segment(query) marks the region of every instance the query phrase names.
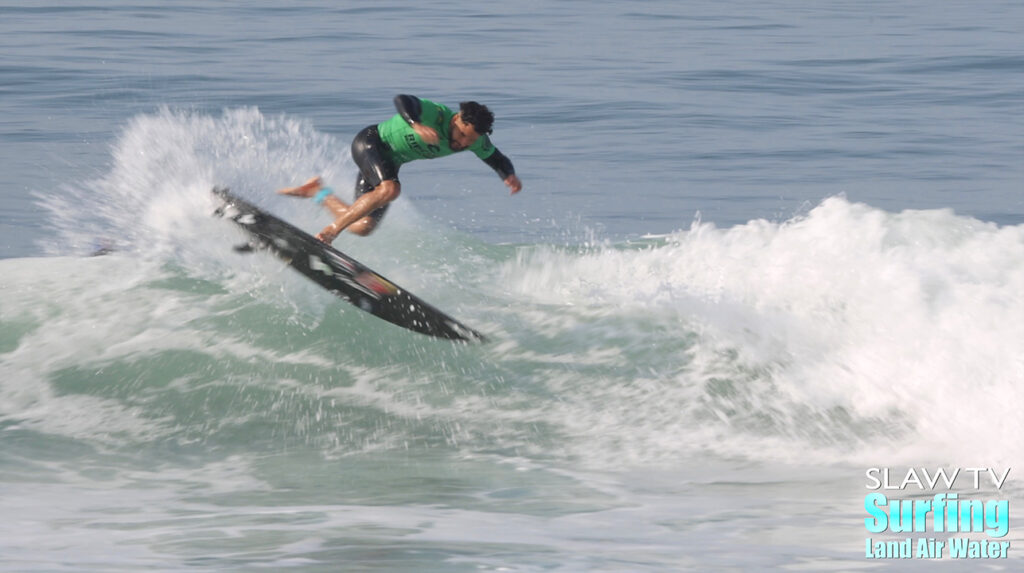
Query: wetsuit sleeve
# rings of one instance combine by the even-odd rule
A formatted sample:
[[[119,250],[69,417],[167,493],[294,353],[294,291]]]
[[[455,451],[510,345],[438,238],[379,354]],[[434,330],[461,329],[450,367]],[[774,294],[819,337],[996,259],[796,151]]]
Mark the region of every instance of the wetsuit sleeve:
[[[421,122],[422,110],[422,104],[419,98],[409,95],[401,94],[394,97],[394,104],[398,112],[408,124],[415,122]]]
[[[482,160],[488,165],[504,180],[515,173],[511,160],[496,148],[494,148],[492,154]]]

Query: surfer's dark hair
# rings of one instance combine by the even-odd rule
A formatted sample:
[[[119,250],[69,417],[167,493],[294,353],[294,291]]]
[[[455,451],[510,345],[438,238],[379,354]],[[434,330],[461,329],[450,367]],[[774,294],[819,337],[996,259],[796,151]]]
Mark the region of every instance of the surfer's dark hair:
[[[493,113],[485,106],[474,101],[460,102],[460,113],[463,121],[472,125],[477,133],[482,135],[492,133],[492,129],[494,118]]]

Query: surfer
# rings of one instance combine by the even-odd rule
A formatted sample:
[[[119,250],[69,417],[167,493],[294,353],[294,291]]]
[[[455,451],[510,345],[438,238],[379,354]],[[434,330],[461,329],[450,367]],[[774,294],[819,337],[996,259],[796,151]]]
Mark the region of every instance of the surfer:
[[[354,138],[351,148],[352,157],[359,169],[354,201],[350,206],[338,198],[329,187],[324,187],[318,175],[300,186],[282,189],[278,193],[294,196],[311,198],[331,212],[336,219],[316,235],[318,239],[329,244],[345,229],[362,236],[368,235],[376,228],[391,202],[399,196],[401,187],[397,174],[401,165],[414,160],[441,157],[469,149],[495,171],[514,194],[523,188],[510,160],[491,143],[489,138],[494,118],[493,113],[485,106],[473,101],[461,102],[457,113],[443,105],[409,95],[399,95],[393,100],[398,113],[382,123],[366,127]]]

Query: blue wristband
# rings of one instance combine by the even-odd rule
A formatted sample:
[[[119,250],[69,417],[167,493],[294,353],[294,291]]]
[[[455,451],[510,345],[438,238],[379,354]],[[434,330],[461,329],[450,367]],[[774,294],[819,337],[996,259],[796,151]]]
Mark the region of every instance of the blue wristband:
[[[333,194],[333,190],[329,187],[323,187],[313,198],[313,202],[319,205],[323,203],[329,195]]]

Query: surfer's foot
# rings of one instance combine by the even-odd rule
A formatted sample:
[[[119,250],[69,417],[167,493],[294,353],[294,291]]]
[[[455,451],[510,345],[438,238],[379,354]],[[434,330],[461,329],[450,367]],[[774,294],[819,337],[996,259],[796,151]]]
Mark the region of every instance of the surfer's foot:
[[[280,194],[306,198],[312,197],[321,189],[322,185],[321,178],[317,176],[310,179],[302,185],[296,187],[284,188],[277,191]]]

